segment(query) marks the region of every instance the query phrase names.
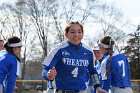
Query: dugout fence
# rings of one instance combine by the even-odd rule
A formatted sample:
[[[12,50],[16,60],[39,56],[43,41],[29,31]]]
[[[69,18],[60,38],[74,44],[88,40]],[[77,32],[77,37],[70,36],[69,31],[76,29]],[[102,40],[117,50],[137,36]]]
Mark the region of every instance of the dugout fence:
[[[42,91],[47,89],[47,81],[45,80],[17,80],[16,82],[17,90],[15,91],[18,91],[15,93],[18,93],[19,90],[20,90],[20,92],[19,93],[22,93],[21,91],[23,91],[31,91],[26,93],[36,93],[34,92],[38,90]],[[136,79],[138,80],[131,80],[131,85],[134,92],[135,93],[140,93],[140,79]]]
[[[47,89],[47,81],[46,80],[18,80],[16,81],[16,87],[17,87],[17,89],[15,89],[15,91],[16,93],[38,93],[37,91],[42,91]],[[40,92],[39,93],[40,93]]]

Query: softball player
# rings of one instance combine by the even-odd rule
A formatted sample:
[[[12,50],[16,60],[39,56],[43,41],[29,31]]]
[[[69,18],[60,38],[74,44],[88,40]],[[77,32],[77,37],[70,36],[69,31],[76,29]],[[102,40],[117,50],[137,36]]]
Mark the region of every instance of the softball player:
[[[81,42],[81,41],[83,37],[83,26],[77,22],[72,22],[70,23],[69,23],[65,30],[65,36],[66,36],[68,40],[57,45],[49,54],[43,62],[43,72],[42,74],[44,78],[45,79],[49,80],[48,87],[52,89],[56,89],[56,93],[87,93],[88,82],[86,82],[90,79],[88,78],[87,77],[88,70],[90,75],[90,76],[95,88],[97,88],[98,93],[107,93],[99,87],[100,85],[97,72],[96,71],[93,67],[93,52],[85,45]]]
[[[112,52],[113,48],[114,42],[111,38],[110,36],[104,36],[106,37],[102,38],[99,44],[101,50],[104,55],[104,58],[102,62],[101,63],[101,74],[103,82],[102,88],[106,90],[107,92],[109,89],[111,85],[111,93],[133,93],[131,88],[129,87],[131,86],[130,81],[130,69],[128,61],[126,56],[122,54],[115,53],[113,50]]]
[[[7,43],[4,46],[6,50],[7,51],[3,54],[4,55],[0,57],[0,93],[12,93],[14,92],[14,88],[16,81],[17,76],[21,75],[20,74],[20,67],[19,58],[18,58],[20,53],[22,44],[21,43],[20,39],[17,37],[12,37],[10,38],[9,38]]]

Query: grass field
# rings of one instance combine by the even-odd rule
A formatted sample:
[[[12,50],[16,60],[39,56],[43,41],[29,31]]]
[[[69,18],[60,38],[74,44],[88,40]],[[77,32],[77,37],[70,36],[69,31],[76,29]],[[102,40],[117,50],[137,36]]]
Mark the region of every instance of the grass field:
[[[135,92],[134,90],[134,93],[140,93],[140,92]]]

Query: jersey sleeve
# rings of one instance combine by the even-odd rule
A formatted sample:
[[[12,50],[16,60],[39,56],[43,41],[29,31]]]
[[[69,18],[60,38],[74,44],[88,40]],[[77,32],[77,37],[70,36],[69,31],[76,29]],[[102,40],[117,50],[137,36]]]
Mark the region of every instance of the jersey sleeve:
[[[16,81],[17,77],[16,73],[17,71],[17,62],[16,57],[12,56],[8,56],[6,60],[8,61],[4,63],[7,65],[9,65],[8,70],[9,68],[9,72],[6,78],[5,85],[4,90],[5,88],[5,93],[15,93],[13,92]]]
[[[47,66],[43,65],[42,75],[43,79],[48,80],[49,80],[47,76],[48,71]]]
[[[111,80],[111,74],[110,69],[107,74],[108,75],[105,75],[106,71],[110,68],[108,68],[109,60],[108,61],[109,56],[105,58],[101,64],[101,74],[102,82],[102,86],[101,84],[102,89],[106,90],[108,92],[110,88]]]
[[[94,61],[93,57],[94,59],[93,55],[93,53],[92,56],[90,56],[89,60],[90,58],[89,63],[90,61],[88,68],[90,75],[91,80],[94,86],[94,88],[96,88],[100,86],[100,83],[97,71],[96,72],[96,68],[95,70],[93,63]]]
[[[107,79],[103,80],[102,79],[102,83],[101,88],[107,91],[108,92],[110,88],[111,80],[111,75],[110,71],[107,75]]]
[[[14,90],[13,92],[15,85],[17,76],[15,75],[10,75],[8,76],[7,77],[7,78],[5,82],[5,88],[4,86],[5,93],[14,93]]]
[[[48,54],[48,55],[45,59],[42,64],[43,64],[42,77],[46,80],[48,80],[47,75],[48,71],[52,68],[55,67],[55,66],[57,63],[61,58],[61,54],[60,50],[54,49]]]

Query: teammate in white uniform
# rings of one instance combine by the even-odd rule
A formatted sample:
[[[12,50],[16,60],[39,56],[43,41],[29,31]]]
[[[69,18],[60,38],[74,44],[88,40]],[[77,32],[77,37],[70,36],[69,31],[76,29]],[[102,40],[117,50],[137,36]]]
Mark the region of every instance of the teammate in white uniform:
[[[93,51],[95,55],[96,60],[95,61],[96,65],[95,63],[95,68],[98,73],[100,81],[100,86],[102,86],[101,72],[100,70],[101,68],[101,63],[103,58],[103,54],[100,50],[100,47],[97,45],[96,44],[93,48]],[[96,90],[94,90],[94,93],[96,93]]]

